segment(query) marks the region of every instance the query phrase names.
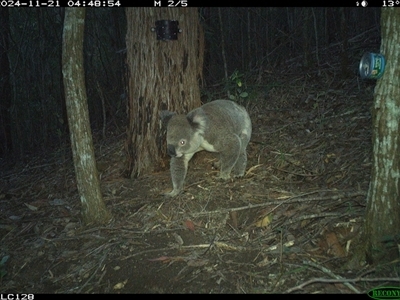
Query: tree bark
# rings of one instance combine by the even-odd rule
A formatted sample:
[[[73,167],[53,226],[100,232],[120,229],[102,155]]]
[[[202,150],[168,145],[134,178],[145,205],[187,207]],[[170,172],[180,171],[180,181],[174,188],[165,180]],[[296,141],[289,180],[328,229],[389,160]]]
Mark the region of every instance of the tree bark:
[[[344,80],[345,79],[349,77],[349,68],[348,70],[349,63],[349,59],[348,54],[349,50],[348,43],[348,35],[347,30],[348,26],[346,12],[347,11],[344,7],[340,7],[342,8],[339,8],[340,20],[341,42],[340,56],[341,64],[341,76]]]
[[[387,64],[384,75],[377,83],[375,90],[373,129],[373,162],[371,180],[367,200],[367,207],[363,241],[366,241],[366,258],[369,263],[375,263],[396,258],[399,254],[397,246],[400,235],[400,111],[400,59],[399,55],[400,33],[400,10],[395,8],[383,8],[381,16],[381,30],[382,34],[381,53],[385,56]]]
[[[66,8],[64,24],[62,52],[62,68],[64,79],[65,95],[72,150],[77,184],[81,202],[83,219],[86,224],[99,224],[109,222],[111,215],[103,202],[98,174],[94,154],[92,137],[89,119],[83,62],[83,44],[84,32],[85,8]]]
[[[10,32],[9,15],[9,11],[6,7],[0,10],[0,79],[0,93],[1,97],[0,106],[0,157],[4,156],[12,152],[12,143],[11,120],[12,91],[10,81],[9,49]]]
[[[200,105],[199,79],[201,79],[203,60],[203,34],[199,22],[197,8],[174,9],[164,8],[127,8],[127,60],[129,72],[128,112],[129,116],[129,124],[127,130],[127,140],[126,147],[128,155],[128,163],[127,170],[129,177],[133,178],[156,171],[164,169],[166,164],[164,159],[166,156],[165,137],[158,111],[165,109],[185,113]],[[177,20],[182,31],[178,36],[178,40],[166,41],[157,40],[156,32],[151,30],[157,20]]]

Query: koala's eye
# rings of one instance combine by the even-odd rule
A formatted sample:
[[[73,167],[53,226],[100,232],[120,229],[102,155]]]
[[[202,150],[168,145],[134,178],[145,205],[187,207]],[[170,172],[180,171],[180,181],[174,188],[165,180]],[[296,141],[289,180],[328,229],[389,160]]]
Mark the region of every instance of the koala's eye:
[[[183,139],[179,141],[179,145],[182,146],[184,146],[186,144],[186,140],[184,139]]]

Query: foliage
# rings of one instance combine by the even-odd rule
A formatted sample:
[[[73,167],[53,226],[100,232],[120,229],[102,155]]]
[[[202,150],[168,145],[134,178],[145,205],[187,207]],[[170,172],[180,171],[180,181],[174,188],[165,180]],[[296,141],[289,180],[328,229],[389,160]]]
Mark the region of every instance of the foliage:
[[[235,70],[231,76],[229,77],[228,86],[229,99],[235,101],[239,103],[243,103],[243,102],[249,95],[247,91],[246,90],[246,84],[242,81],[244,74],[238,72],[240,71],[236,70]]]

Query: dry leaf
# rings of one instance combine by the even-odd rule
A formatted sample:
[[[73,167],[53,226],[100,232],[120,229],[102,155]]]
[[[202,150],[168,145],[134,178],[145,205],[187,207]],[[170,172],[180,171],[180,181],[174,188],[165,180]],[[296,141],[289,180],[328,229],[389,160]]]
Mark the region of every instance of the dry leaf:
[[[256,264],[259,267],[264,267],[270,264],[271,264],[271,262],[268,256],[267,255],[264,259]]]
[[[185,243],[184,242],[181,236],[176,233],[174,233],[172,234],[179,246],[181,246]]]
[[[335,233],[331,232],[326,235],[326,239],[328,246],[328,251],[337,257],[344,257],[346,256],[345,252],[339,242]]]
[[[230,215],[230,219],[232,227],[237,229],[238,227],[238,218],[237,214],[238,215],[237,211],[232,211],[228,214]]]
[[[194,223],[190,220],[186,220],[184,223],[185,227],[192,231],[195,231],[195,227]]]
[[[147,259],[150,261],[167,261],[171,260],[171,258],[167,256],[162,256],[157,258],[151,259]]]
[[[272,221],[273,217],[272,214],[270,214],[266,216],[260,220],[256,222],[255,226],[258,227],[265,227],[269,226]]]
[[[33,211],[37,211],[38,208],[32,205],[25,203],[24,203],[29,209]]]
[[[195,259],[193,260],[189,260],[187,263],[188,266],[195,267],[200,267],[205,265],[210,261],[206,259]]]
[[[127,280],[124,281],[116,284],[115,284],[113,288],[114,290],[118,290],[124,288],[125,284],[129,281]]]

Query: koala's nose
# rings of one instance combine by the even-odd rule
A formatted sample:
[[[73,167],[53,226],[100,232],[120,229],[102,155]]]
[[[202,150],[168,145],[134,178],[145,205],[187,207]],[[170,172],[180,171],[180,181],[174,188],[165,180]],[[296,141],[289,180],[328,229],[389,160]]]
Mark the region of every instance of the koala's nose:
[[[173,145],[169,144],[167,146],[167,152],[169,156],[173,157],[177,156],[176,155],[175,147]]]

